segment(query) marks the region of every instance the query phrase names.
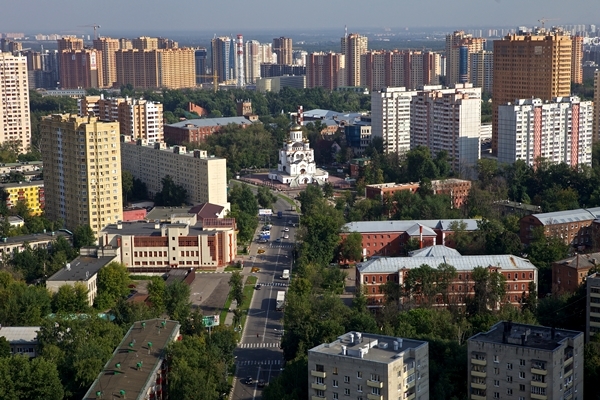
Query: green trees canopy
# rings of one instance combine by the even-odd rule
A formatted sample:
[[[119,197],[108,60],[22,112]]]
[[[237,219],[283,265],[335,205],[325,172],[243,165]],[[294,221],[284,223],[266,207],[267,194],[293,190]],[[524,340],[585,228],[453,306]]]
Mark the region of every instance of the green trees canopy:
[[[124,264],[114,261],[99,270],[98,273],[97,283],[98,287],[98,295],[96,298],[96,305],[101,310],[106,310],[112,308],[118,301],[118,300],[126,297],[130,291],[128,287],[130,281],[127,269]]]
[[[155,205],[160,206],[178,206],[185,205],[188,200],[188,194],[186,189],[179,185],[175,184],[171,176],[167,175],[161,180],[162,184],[162,190],[154,195],[154,199]]]

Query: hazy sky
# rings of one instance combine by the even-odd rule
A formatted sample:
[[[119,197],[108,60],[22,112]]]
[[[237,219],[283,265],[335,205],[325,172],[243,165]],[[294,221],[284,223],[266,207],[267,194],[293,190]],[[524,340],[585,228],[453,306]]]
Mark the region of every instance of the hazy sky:
[[[365,0],[299,0],[295,2],[288,0],[255,0],[251,1],[229,0],[66,0],[0,0],[0,32],[13,31],[31,33],[41,33],[79,31],[92,32],[90,28],[81,28],[77,26],[96,23],[102,26],[100,32],[108,35],[112,31],[213,31],[217,33],[242,33],[246,30],[309,30],[338,28],[342,31],[345,24],[352,31],[367,27],[447,27],[500,26],[539,25],[537,20],[543,17],[556,19],[547,24],[600,23],[600,0]]]

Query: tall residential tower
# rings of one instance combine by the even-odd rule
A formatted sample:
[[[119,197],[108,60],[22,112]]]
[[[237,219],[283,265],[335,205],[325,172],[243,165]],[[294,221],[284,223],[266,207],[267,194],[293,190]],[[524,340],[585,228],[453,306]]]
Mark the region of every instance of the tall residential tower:
[[[31,143],[31,135],[29,93],[27,66],[27,62],[26,57],[17,57],[7,53],[0,53],[0,143],[14,143],[20,153],[27,152]]]

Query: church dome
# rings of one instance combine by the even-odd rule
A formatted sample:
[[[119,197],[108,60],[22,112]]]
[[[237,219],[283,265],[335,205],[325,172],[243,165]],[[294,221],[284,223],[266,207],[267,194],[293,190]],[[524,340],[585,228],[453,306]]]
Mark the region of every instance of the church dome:
[[[302,128],[299,124],[295,123],[294,122],[291,126],[290,130],[293,131],[301,131],[302,129]]]

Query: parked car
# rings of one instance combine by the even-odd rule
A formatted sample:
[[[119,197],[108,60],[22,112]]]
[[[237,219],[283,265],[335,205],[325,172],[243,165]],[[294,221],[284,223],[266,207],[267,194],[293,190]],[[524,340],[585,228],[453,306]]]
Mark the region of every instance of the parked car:
[[[262,388],[263,387],[267,384],[266,383],[263,379],[260,379],[257,384],[257,386]]]
[[[253,378],[251,376],[247,376],[246,380],[246,384],[250,385],[253,384]]]

